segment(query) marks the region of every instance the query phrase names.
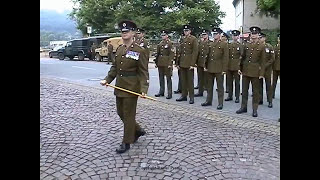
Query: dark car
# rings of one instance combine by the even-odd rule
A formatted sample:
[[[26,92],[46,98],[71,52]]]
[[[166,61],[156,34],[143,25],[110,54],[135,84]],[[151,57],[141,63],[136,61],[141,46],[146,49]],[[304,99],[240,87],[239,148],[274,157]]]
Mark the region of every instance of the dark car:
[[[109,36],[98,36],[96,37],[92,37],[79,39],[75,39],[68,42],[67,43],[65,47],[66,48],[60,49],[57,51],[58,55],[58,57],[60,60],[64,60],[66,56],[67,57],[72,60],[73,58],[77,56],[79,60],[84,60],[84,58],[88,58],[91,60],[92,60],[95,54],[94,52],[91,52],[91,47],[93,43],[98,44],[102,42],[104,40],[109,38]]]
[[[66,47],[60,47],[62,46],[53,48],[53,50],[50,50],[49,53],[49,57],[51,58],[58,57],[58,53],[59,49],[63,49]]]

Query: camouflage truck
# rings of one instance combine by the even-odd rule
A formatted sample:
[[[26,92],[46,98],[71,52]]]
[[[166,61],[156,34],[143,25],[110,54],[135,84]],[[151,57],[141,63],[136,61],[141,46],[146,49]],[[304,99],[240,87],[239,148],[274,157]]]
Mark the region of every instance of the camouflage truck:
[[[95,51],[95,56],[97,61],[101,61],[105,58],[108,58],[108,62],[112,61],[111,60],[108,56],[109,56],[108,46],[111,45],[112,45],[113,49],[113,52],[111,53],[115,53],[117,48],[122,44],[123,44],[123,41],[121,37],[113,37],[115,38],[110,38],[106,40],[104,40],[101,44],[101,48],[97,48]]]

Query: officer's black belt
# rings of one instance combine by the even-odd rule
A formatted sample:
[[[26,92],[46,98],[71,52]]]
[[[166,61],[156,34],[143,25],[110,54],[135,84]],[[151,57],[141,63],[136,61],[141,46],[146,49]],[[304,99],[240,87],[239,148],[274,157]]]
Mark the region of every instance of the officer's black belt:
[[[124,77],[131,76],[136,76],[137,74],[137,72],[133,71],[122,71],[117,74],[120,76],[126,76]]]

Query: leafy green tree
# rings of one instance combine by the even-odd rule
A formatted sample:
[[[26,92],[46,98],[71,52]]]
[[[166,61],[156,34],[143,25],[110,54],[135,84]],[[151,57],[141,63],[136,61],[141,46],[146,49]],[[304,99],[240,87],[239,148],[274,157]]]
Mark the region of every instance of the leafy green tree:
[[[274,17],[278,17],[280,14],[280,0],[256,0],[257,4],[257,12],[261,13],[259,14],[264,14],[268,16]]]
[[[139,27],[143,28],[147,31],[149,35],[155,35],[159,34],[159,31],[163,29],[180,33],[184,24],[189,24],[194,28],[193,32],[198,33],[202,28],[211,29],[212,25],[217,25],[218,27],[221,23],[221,18],[225,17],[225,13],[220,10],[220,6],[213,0],[179,0],[175,1],[167,0],[89,0],[73,0],[74,4],[78,6],[74,9],[70,15],[70,17],[76,20],[78,26],[77,27],[84,34],[86,34],[86,28],[87,24],[91,25],[94,33],[103,33],[116,32],[116,24],[121,20],[127,19],[135,21]]]

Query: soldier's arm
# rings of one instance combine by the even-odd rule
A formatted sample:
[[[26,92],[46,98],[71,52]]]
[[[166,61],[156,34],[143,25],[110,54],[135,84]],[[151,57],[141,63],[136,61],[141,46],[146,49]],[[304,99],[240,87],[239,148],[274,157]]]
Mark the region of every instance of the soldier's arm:
[[[241,53],[242,53],[240,61],[240,71],[244,70],[243,69],[243,63],[246,57],[246,45],[242,45],[242,49]]]
[[[148,63],[147,59],[148,57],[146,51],[142,50],[139,56],[138,65],[138,77],[140,84],[141,89],[141,93],[143,93],[147,94],[149,86],[149,80]]]
[[[191,66],[195,66],[197,60],[198,52],[198,43],[196,38],[194,38],[193,42],[192,45],[193,43],[192,55],[192,59]]]
[[[223,54],[223,72],[226,72],[228,67],[229,59],[229,48],[227,43],[225,43],[223,50],[224,51]]]
[[[196,60],[196,64],[199,65],[200,54],[200,50],[199,49],[197,55]],[[200,45],[200,41],[198,44],[198,48],[199,48],[201,44]]]
[[[170,60],[169,65],[172,66],[173,64],[174,54],[174,50],[173,45],[170,41],[169,45],[168,49],[169,47],[169,62]]]
[[[259,66],[260,70],[260,75],[258,76],[264,76],[265,72],[266,64],[266,54],[265,47],[266,46],[262,45],[262,49],[264,50],[261,51],[260,62],[260,68]]]
[[[242,44],[240,44],[240,60],[244,59],[244,58],[245,53],[244,55],[245,46]]]
[[[108,73],[108,75],[103,79],[106,80],[109,85],[115,78],[117,74],[116,62],[114,61],[112,61],[112,65]]]
[[[209,55],[211,51],[211,47],[209,43],[208,48],[208,50],[206,56],[205,54],[204,64],[204,68],[208,69],[208,65]]]
[[[157,48],[156,56],[155,60],[155,64],[158,65],[158,60],[160,51],[160,47],[158,43]]]
[[[180,55],[181,50],[180,52],[181,47],[180,43],[177,48],[176,55],[176,63],[175,61],[176,66],[179,66],[180,64],[180,59],[181,53]]]

